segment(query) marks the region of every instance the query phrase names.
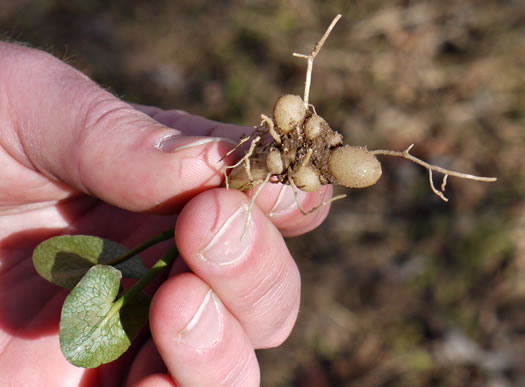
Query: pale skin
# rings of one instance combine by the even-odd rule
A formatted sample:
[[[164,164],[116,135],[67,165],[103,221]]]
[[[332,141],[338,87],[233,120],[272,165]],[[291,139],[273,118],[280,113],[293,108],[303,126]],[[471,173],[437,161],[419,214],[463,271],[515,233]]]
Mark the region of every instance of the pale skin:
[[[220,137],[237,141],[246,128],[214,122],[175,110],[165,111],[153,107],[132,106],[118,99],[66,64],[44,52],[6,43],[0,43],[0,367],[0,385],[41,385],[64,386],[94,385],[183,386],[258,386],[260,373],[254,349],[279,346],[289,335],[297,317],[300,298],[300,276],[282,237],[302,234],[316,227],[327,216],[327,206],[306,217],[298,210],[290,188],[267,183],[264,194],[258,196],[247,235],[240,241],[250,197],[241,192],[219,188],[226,164],[235,161],[230,157],[218,162],[234,146]],[[44,239],[60,234],[92,234],[112,239],[130,247],[176,225],[175,239],[183,260],[177,261],[168,278],[155,293],[150,312],[150,331],[118,361],[94,370],[77,368],[67,363],[60,351],[58,339],[58,320],[66,292],[40,278],[33,269],[31,258],[33,248]],[[328,185],[318,193],[300,193],[302,207],[312,208],[332,195]],[[152,249],[143,256],[151,263],[166,249],[165,244]]]

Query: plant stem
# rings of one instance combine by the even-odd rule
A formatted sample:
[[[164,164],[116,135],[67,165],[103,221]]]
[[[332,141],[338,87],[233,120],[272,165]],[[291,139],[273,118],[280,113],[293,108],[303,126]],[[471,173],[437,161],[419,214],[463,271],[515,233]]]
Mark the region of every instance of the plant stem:
[[[140,244],[140,245],[120,256],[113,259],[105,264],[113,266],[123,262],[138,254],[143,251],[152,246],[163,241],[173,238],[174,234],[174,230],[173,229],[165,231]]]
[[[321,38],[316,44],[314,48],[309,55],[301,54],[297,53],[293,53],[293,56],[307,59],[307,68],[305,84],[304,97],[304,105],[307,110],[309,109],[309,93],[310,89],[312,72],[313,68],[313,62],[335,25],[341,17],[341,14],[338,14],[333,20],[324,34]]]
[[[170,265],[174,260],[178,254],[178,250],[176,246],[173,246],[165,255],[161,257],[147,273],[133,286],[128,290],[115,302],[114,307],[119,309],[123,306],[131,299],[137,294],[141,292],[156,276]]]

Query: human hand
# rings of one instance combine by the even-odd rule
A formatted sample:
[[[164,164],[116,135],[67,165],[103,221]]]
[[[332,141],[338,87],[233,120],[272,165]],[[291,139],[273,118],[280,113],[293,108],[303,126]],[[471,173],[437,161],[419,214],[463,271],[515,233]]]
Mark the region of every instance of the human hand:
[[[179,112],[126,104],[96,85],[79,72],[43,52],[5,43],[0,43],[0,301],[0,385],[120,385],[179,385],[184,386],[259,385],[259,371],[254,349],[279,345],[288,336],[297,316],[300,293],[299,274],[281,235],[297,235],[312,229],[325,218],[328,208],[323,208],[307,217],[297,210],[292,192],[280,185],[269,185],[257,199],[248,233],[240,240],[250,199],[241,192],[219,188],[225,161],[218,162],[233,145],[219,138],[236,139],[248,129],[219,123]],[[34,271],[31,258],[33,248],[44,239],[61,234],[94,234],[132,247],[176,223],[176,244],[184,260],[175,264],[170,277],[154,295],[150,312],[151,337],[134,346],[119,360],[93,370],[77,368],[67,363],[59,350],[58,321],[66,292],[42,279]],[[319,194],[299,193],[303,207],[310,208],[319,203]],[[162,245],[151,249],[144,257],[150,263],[162,253]],[[332,189],[328,186],[322,193],[330,196]],[[173,214],[185,205],[178,219]]]

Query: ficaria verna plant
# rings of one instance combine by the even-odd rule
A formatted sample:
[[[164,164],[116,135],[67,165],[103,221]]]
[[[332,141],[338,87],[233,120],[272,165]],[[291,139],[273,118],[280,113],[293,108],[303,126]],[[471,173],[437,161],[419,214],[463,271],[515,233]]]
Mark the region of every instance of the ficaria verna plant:
[[[45,240],[36,247],[33,254],[33,263],[38,273],[45,279],[70,291],[63,305],[60,322],[60,343],[63,354],[69,362],[79,367],[92,368],[115,360],[124,353],[147,322],[150,298],[142,291],[149,283],[169,266],[178,254],[174,246],[148,270],[138,254],[157,243],[173,238],[173,231],[167,231],[154,237],[131,250],[109,240],[89,235],[62,235]],[[297,191],[316,192],[321,185],[332,184],[352,188],[363,188],[376,184],[382,172],[377,156],[391,156],[405,158],[427,169],[431,190],[444,201],[448,200],[444,194],[448,176],[487,182],[496,181],[491,177],[482,177],[456,172],[433,165],[417,158],[410,153],[412,144],[403,151],[383,150],[368,150],[364,147],[345,145],[343,136],[332,128],[316,111],[309,98],[313,62],[341,15],[337,15],[309,55],[292,54],[307,61],[306,79],[303,97],[287,94],[278,98],[274,105],[272,117],[261,115],[262,121],[251,134],[242,137],[230,154],[247,145],[247,149],[237,163],[225,169],[225,184],[228,188],[246,191],[258,186],[253,195],[246,222],[247,228],[255,199],[266,183],[279,183],[291,186],[297,198]],[[307,212],[296,199],[298,208],[306,215],[335,200],[342,199],[346,195],[338,195]],[[121,284],[123,277],[138,280],[130,289],[123,291]],[[433,173],[443,174],[442,186],[436,188],[433,182]]]

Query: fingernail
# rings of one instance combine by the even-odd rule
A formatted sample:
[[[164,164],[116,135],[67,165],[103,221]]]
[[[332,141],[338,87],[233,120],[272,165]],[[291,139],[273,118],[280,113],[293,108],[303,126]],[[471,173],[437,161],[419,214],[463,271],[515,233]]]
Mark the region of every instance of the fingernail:
[[[201,351],[211,348],[219,342],[222,336],[223,328],[223,316],[220,309],[221,302],[212,290],[210,289],[193,317],[183,330],[177,336],[177,340],[182,343]]]
[[[297,195],[297,200],[293,191],[289,186],[282,186],[281,190],[278,196],[274,205],[270,210],[267,215],[269,216],[284,215],[288,213],[297,209],[297,201],[301,202],[308,193],[298,190]]]
[[[242,261],[248,254],[253,244],[255,223],[248,218],[248,205],[244,204],[228,218],[215,234],[211,241],[198,253],[202,260],[221,266],[233,264]]]
[[[156,146],[160,151],[167,153],[172,153],[186,149],[203,145],[205,144],[221,142],[227,142],[233,144],[237,144],[231,140],[226,138],[216,137],[192,137],[180,135],[169,135],[160,139]]]

